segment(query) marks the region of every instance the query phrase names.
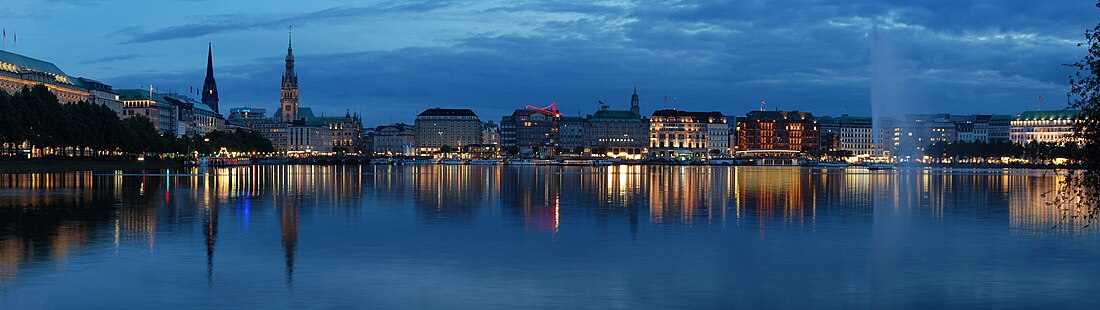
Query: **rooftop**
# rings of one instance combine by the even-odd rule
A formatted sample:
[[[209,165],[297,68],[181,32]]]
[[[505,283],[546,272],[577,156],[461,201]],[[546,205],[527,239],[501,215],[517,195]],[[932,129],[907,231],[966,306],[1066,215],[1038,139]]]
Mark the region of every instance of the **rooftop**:
[[[18,69],[28,69],[39,72],[51,73],[51,74],[63,76],[69,76],[58,67],[52,63],[29,57],[5,51],[0,50],[0,62],[13,65]],[[0,66],[0,69],[4,69],[5,66]],[[7,72],[11,70],[3,70]]]
[[[682,117],[682,116],[699,118],[722,117],[726,117],[720,112],[715,111],[709,112],[693,112],[668,109],[663,110],[657,110],[651,115],[654,117]]]
[[[816,118],[809,112],[801,112],[796,110],[794,111],[751,111],[746,114],[748,119],[756,120],[777,121],[781,120],[788,121],[812,121],[816,122]],[[848,121],[853,117],[847,116],[842,116],[839,121],[844,122],[844,117],[848,117]]]
[[[590,119],[607,119],[635,121],[641,121],[642,119],[640,116],[628,110],[599,110],[591,115]]]
[[[471,116],[476,117],[477,115],[470,109],[453,109],[435,108],[431,108],[433,109],[428,109],[418,114],[418,118],[420,116]]]
[[[1015,119],[1020,121],[1043,120],[1070,120],[1082,116],[1081,110],[1071,110],[1067,109],[1065,110],[1057,110],[1035,111],[1027,111],[1017,115]]]

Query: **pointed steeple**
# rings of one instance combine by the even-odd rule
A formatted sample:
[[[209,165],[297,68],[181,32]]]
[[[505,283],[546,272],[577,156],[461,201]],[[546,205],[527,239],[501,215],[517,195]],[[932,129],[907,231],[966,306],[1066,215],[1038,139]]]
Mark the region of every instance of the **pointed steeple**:
[[[212,43],[208,42],[208,53],[207,72],[207,76],[209,77],[213,77],[212,60]]]
[[[209,107],[216,113],[220,113],[218,107],[219,100],[217,88],[213,70],[212,59],[212,45],[208,42],[208,57],[206,75],[201,95],[201,102]]]
[[[288,47],[285,62],[285,71],[282,78],[281,93],[281,120],[285,122],[292,122],[298,120],[298,108],[299,104],[298,97],[298,80],[294,68],[294,60],[292,48],[292,34],[288,34]]]
[[[285,60],[285,70],[283,80],[284,88],[290,86],[297,87],[297,80],[296,75],[294,71],[294,59],[292,47],[292,34],[288,34],[288,47],[287,54]]]
[[[640,102],[638,94],[636,85],[635,84],[633,93],[631,97],[631,109],[630,107],[631,112],[637,115],[640,115]]]

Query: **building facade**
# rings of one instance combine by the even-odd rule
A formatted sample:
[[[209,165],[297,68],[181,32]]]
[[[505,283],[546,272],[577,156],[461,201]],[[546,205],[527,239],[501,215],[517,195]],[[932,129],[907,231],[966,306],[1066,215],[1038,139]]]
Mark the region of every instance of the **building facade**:
[[[1050,110],[1048,111],[1027,111],[1017,115],[1011,123],[1011,140],[1018,144],[1026,144],[1030,142],[1049,143],[1061,143],[1072,141],[1071,135],[1073,134],[1075,125],[1078,119],[1083,115],[1081,110]]]
[[[478,144],[482,141],[483,125],[476,114],[471,109],[454,109],[432,108],[419,113],[415,121],[417,153],[432,153],[440,151],[445,147],[453,149],[460,148],[472,144]]]
[[[728,152],[728,119],[719,112],[691,112],[665,109],[655,111],[649,119],[649,156],[657,158],[673,158],[677,159],[698,158],[707,158]]]
[[[838,131],[838,150],[849,151],[855,156],[874,156],[875,152],[875,138],[873,132],[872,117],[850,116],[846,114],[836,119]]]
[[[379,126],[373,131],[372,144],[373,149],[372,152],[375,155],[392,156],[402,156],[415,155],[416,141],[416,132],[414,127],[403,123]]]
[[[118,94],[114,92],[113,87],[104,83],[97,81],[81,77],[76,79],[77,83],[83,86],[90,94],[89,102],[104,106],[115,112],[117,116],[122,116],[123,105]]]
[[[908,161],[922,157],[926,148],[936,143],[952,143],[958,140],[958,134],[955,124],[961,118],[953,117],[949,114],[909,114],[893,128],[893,142],[892,157],[899,161]]]
[[[820,134],[816,118],[810,112],[790,111],[752,111],[737,119],[738,135],[738,151],[796,151],[803,152],[818,149]]]
[[[290,124],[287,128],[287,151],[291,153],[329,153],[333,152],[333,141],[332,132],[324,126],[307,124],[303,121],[299,120]]]
[[[212,132],[226,129],[226,123],[224,119],[210,107],[200,102],[196,102],[193,98],[174,93],[169,93],[164,96],[165,101],[177,107],[177,134],[191,136],[208,134]]]
[[[178,108],[165,100],[163,95],[150,90],[140,89],[122,89],[117,91],[123,104],[123,118],[138,117],[138,116],[146,118],[152,123],[159,133],[166,135],[178,135],[179,129],[177,125],[178,121]]]
[[[64,104],[76,103],[82,101],[103,105],[113,110],[121,117],[122,103],[110,86],[100,82],[85,78],[77,78],[71,77],[52,63],[5,51],[0,50],[0,90],[12,94],[20,91],[25,87],[29,89],[37,84],[45,86]]]
[[[505,148],[513,148],[517,147],[521,149],[542,148],[553,148],[557,143],[557,122],[559,115],[553,112],[534,109],[516,109],[511,115],[502,117],[500,124],[500,147]]]
[[[566,153],[572,153],[579,154],[584,152],[584,148],[588,145],[585,139],[585,128],[587,125],[587,121],[584,117],[574,116],[561,116],[558,121],[558,146]]]
[[[632,99],[632,106],[630,111],[610,110],[607,106],[603,106],[600,110],[587,117],[584,129],[584,144],[590,148],[592,153],[618,158],[640,159],[647,154],[650,142],[649,135],[649,121],[634,111],[637,109],[636,92]]]

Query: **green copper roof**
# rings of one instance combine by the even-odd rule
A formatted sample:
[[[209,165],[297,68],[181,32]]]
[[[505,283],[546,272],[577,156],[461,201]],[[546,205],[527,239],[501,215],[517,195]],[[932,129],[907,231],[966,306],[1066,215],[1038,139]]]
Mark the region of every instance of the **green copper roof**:
[[[0,62],[2,62],[14,65],[20,69],[29,69],[40,72],[52,73],[56,75],[67,76],[61,69],[52,63],[1,50],[0,51]]]
[[[307,107],[299,107],[298,114],[299,118],[306,118],[307,120],[315,117],[315,116],[311,108]],[[273,118],[277,119],[281,119],[281,113],[282,109],[276,109],[274,113]]]
[[[641,121],[641,117],[638,115],[630,111],[620,110],[598,110],[592,115],[591,119],[611,119],[631,121]]]
[[[150,94],[149,90],[141,89],[119,89],[115,92],[120,96],[120,100],[150,100]],[[153,94],[155,99],[157,94],[154,92]]]
[[[1074,119],[1082,115],[1081,110],[1070,110],[1058,110],[1036,111],[1027,111],[1017,115],[1015,119],[1021,121],[1042,120],[1069,120]]]

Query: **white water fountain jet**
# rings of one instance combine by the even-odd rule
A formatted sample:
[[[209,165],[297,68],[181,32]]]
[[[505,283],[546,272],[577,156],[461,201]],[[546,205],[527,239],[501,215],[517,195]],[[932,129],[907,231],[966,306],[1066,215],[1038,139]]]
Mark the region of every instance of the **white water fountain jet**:
[[[898,154],[895,145],[895,128],[905,121],[905,115],[916,113],[924,109],[921,104],[913,99],[915,94],[911,91],[914,84],[907,76],[907,72],[901,68],[901,61],[895,52],[894,47],[884,33],[876,27],[872,31],[871,70],[871,81],[872,128],[876,143],[875,155],[881,157],[912,156],[918,154]]]
[[[910,234],[908,208],[906,200],[901,197],[906,188],[915,184],[907,181],[911,176],[900,171],[884,173],[874,173],[869,176],[873,188],[872,205],[873,210],[872,241],[869,256],[869,282],[872,307],[881,306],[889,306],[890,295],[898,293],[895,284],[899,276],[898,267],[904,259],[906,245],[900,243]],[[901,67],[892,45],[877,27],[872,31],[872,53],[871,57],[872,85],[871,93],[873,133],[876,139],[876,156],[903,156],[909,154],[896,154],[894,129],[905,120],[905,115],[913,113],[918,109],[912,99],[913,95],[910,90],[912,85]]]

